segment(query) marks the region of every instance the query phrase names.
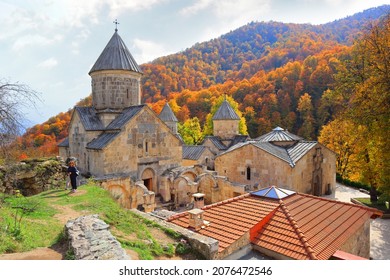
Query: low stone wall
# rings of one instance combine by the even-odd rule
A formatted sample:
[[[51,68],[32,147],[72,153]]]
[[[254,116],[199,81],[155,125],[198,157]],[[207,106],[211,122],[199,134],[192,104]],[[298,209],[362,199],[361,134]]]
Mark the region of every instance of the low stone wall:
[[[94,215],[84,216],[68,221],[65,226],[65,234],[69,241],[69,247],[74,253],[76,260],[129,260],[130,258],[117,240],[109,231],[109,225],[99,219],[97,214]]]
[[[183,235],[188,241],[192,248],[201,254],[207,259],[219,259],[218,252],[218,241],[209,237],[207,237],[192,231],[178,226],[172,223],[170,223],[162,219],[140,211],[133,209],[130,210],[141,216],[147,219],[155,222],[166,228],[171,229]]]
[[[127,175],[118,175],[114,176],[109,176],[98,178],[94,178],[97,183],[102,187],[110,192],[111,196],[123,207],[128,209],[141,208],[146,212],[150,212],[154,210],[155,206],[155,193],[149,190],[144,186],[143,181],[138,181],[134,183]]]
[[[65,188],[66,168],[65,163],[59,159],[54,158],[50,159],[32,160],[6,166],[0,166],[0,193],[14,194],[16,190],[25,196],[31,196],[50,189]]]

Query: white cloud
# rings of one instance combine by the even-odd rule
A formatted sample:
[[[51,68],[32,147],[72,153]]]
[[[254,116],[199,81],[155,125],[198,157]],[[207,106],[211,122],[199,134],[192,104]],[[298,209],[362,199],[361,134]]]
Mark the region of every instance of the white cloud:
[[[239,0],[241,1],[233,0],[197,0],[193,5],[183,8],[180,12],[181,16],[188,17],[207,12],[211,12],[211,17],[218,19],[204,29],[200,38],[203,40],[207,40],[211,38],[215,38],[221,34],[228,32],[248,23],[252,21],[258,21],[262,20],[263,16],[270,12],[271,8],[271,0]]]
[[[152,41],[150,41],[139,39],[135,39],[134,41],[134,45],[132,49],[135,49],[137,54],[135,55],[137,63],[140,64],[144,63],[149,62],[156,58],[170,54],[171,52],[167,51],[163,44],[158,44]]]
[[[54,58],[50,58],[48,59],[47,59],[38,64],[38,66],[39,68],[50,69],[58,65],[58,61]]]
[[[55,43],[60,42],[63,40],[63,36],[59,35],[55,35],[54,37],[50,38],[45,37],[41,35],[36,34],[34,35],[28,34],[28,35],[21,37],[17,38],[15,42],[13,43],[12,48],[13,51],[20,51],[28,47],[39,46],[44,46],[51,45]]]
[[[245,17],[246,18],[250,18],[254,15],[259,15],[263,14],[269,10],[271,2],[270,0],[243,0],[239,1],[233,0],[197,0],[192,6],[188,6],[182,9],[180,13],[185,16],[190,15],[194,15],[201,11],[206,10],[211,10],[217,17],[228,20]]]
[[[207,8],[213,4],[213,1],[211,0],[197,0],[192,6],[188,6],[184,8],[180,11],[181,14],[185,16],[188,15],[194,15],[199,11],[203,10]]]
[[[125,12],[134,12],[146,9],[151,9],[154,5],[163,3],[169,1],[169,0],[97,0],[79,1],[81,0],[62,0],[61,2],[64,9],[65,15],[63,18],[63,23],[69,24],[67,25],[79,27],[83,25],[83,21],[87,20],[92,23],[97,24],[99,23],[101,13],[105,15],[105,17],[109,17],[113,20],[118,17]]]

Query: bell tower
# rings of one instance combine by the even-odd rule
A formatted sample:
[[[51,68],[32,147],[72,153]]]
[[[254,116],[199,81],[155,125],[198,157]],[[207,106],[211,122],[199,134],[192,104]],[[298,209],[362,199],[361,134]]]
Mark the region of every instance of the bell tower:
[[[93,107],[99,112],[103,114],[113,114],[121,112],[124,108],[141,104],[141,83],[142,71],[134,59],[123,41],[119,35],[116,27],[113,35],[88,74],[91,76],[92,98]],[[103,117],[103,122],[106,123],[110,120],[104,120],[107,118],[114,118],[107,116]]]

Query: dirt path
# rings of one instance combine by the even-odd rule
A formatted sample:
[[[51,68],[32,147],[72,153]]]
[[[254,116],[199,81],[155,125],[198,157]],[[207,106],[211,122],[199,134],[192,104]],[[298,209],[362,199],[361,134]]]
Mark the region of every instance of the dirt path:
[[[27,252],[7,254],[0,254],[0,260],[64,260],[68,249],[66,244],[56,244],[49,248],[37,248]],[[65,226],[66,222],[70,220],[86,214],[80,211],[76,211],[67,205],[60,205],[52,203],[51,205],[59,212],[53,216],[56,219]],[[169,244],[174,242],[174,240],[159,230],[151,228],[152,235],[163,244]],[[131,235],[123,236],[123,234],[114,227],[110,231],[117,236],[129,240],[134,240],[138,237]],[[126,249],[126,252],[132,260],[138,260],[139,258],[138,253],[130,249]],[[76,193],[68,193],[69,196],[78,196],[86,193],[86,190],[78,189]],[[177,255],[173,257],[160,257],[157,259],[183,259]],[[50,195],[50,200],[54,202],[59,198],[56,194]]]
[[[27,252],[7,254],[0,254],[0,260],[60,260],[65,258],[66,251],[67,251],[66,244],[57,244],[49,248],[37,248],[33,250]],[[74,219],[84,214],[73,209],[67,205],[60,205],[52,204],[51,206],[60,211],[53,217],[65,226],[66,222],[69,220]],[[68,192],[68,196],[78,196],[86,193],[86,190],[79,190],[75,193]],[[51,198],[53,202],[58,199],[55,195]]]

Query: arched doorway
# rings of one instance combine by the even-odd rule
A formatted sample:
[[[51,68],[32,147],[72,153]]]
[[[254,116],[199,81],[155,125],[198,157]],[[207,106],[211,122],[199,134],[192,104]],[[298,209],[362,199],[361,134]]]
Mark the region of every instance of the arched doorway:
[[[149,168],[148,168],[143,171],[141,178],[144,182],[145,187],[150,191],[151,191],[155,192],[155,188],[156,182],[155,173],[153,169]]]

